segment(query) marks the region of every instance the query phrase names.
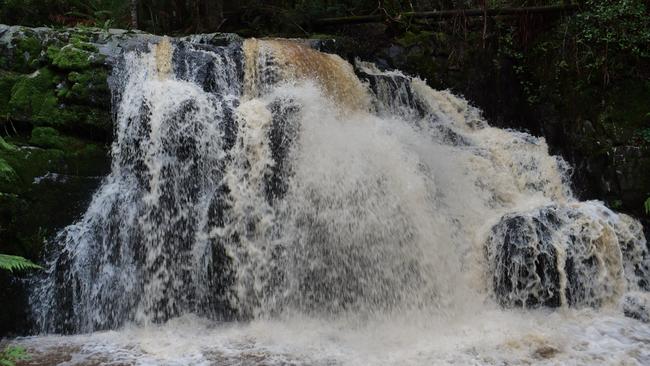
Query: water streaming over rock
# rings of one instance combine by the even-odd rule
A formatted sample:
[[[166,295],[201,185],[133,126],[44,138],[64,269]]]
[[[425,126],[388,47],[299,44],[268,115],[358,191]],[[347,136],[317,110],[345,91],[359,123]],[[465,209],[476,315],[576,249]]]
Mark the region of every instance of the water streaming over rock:
[[[60,232],[50,243],[51,259],[31,298],[40,331],[75,333],[131,326],[157,327],[172,318],[194,316],[215,320],[242,320],[278,323],[300,318],[304,324],[323,321],[339,324],[392,324],[403,317],[437,325],[445,319],[470,318],[492,308],[493,302],[508,307],[562,306],[614,308],[625,295],[628,312],[639,308],[650,285],[650,259],[640,223],[628,216],[615,213],[596,201],[578,202],[568,186],[569,168],[561,158],[549,155],[545,140],[524,133],[490,127],[476,108],[449,92],[430,89],[423,81],[358,61],[354,67],[339,57],[315,51],[300,41],[254,39],[217,45],[199,37],[169,40],[125,52],[112,75],[115,122],[112,169],[81,219]]]

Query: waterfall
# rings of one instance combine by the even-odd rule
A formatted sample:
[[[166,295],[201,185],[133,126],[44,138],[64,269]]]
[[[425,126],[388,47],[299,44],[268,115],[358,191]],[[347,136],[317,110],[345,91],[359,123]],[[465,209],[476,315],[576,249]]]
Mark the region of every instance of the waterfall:
[[[545,140],[522,132],[491,127],[467,101],[447,91],[432,90],[422,80],[359,61],[354,66],[335,55],[315,51],[302,41],[253,39],[218,46],[199,37],[163,40],[125,52],[111,75],[115,124],[111,171],[95,194],[83,216],[51,240],[46,274],[38,280],[30,299],[40,332],[77,333],[119,328],[127,325],[152,326],[190,314],[219,321],[280,319],[295,316],[317,319],[389,319],[404,313],[436,320],[476,313],[493,301],[503,307],[613,307],[625,296],[650,290],[650,258],[641,226],[634,218],[614,212],[597,201],[581,202],[574,197],[569,184],[570,168],[561,157],[549,155]]]

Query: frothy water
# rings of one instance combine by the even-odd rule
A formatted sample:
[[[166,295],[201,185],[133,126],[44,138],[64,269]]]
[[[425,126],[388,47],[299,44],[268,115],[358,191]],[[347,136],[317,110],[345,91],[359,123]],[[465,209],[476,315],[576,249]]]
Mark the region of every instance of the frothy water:
[[[191,316],[176,318],[163,325],[145,328],[129,327],[119,330],[71,336],[44,336],[22,339],[21,343],[32,351],[31,365],[93,365],[102,364],[125,365],[502,365],[506,364],[565,365],[647,365],[650,360],[650,330],[647,325],[609,311],[575,310],[560,311],[518,310],[507,311],[486,309],[457,319],[394,318],[380,322],[369,322],[362,326],[352,326],[345,320],[325,321],[312,318],[293,317],[289,319],[258,320],[247,323],[213,323]]]
[[[421,80],[358,61],[354,67],[339,57],[318,52],[299,42],[284,40],[249,40],[220,47],[196,40],[164,40],[158,44],[124,53],[112,76],[116,130],[112,170],[79,221],[63,230],[50,244],[51,255],[47,273],[36,285],[31,298],[40,333],[95,333],[70,336],[46,335],[19,340],[35,352],[35,362],[48,365],[57,356],[69,364],[318,364],[329,365],[574,363],[649,364],[650,326],[623,314],[643,319],[650,282],[650,259],[640,223],[630,217],[613,212],[596,201],[578,202],[568,184],[569,167],[561,158],[549,155],[545,141],[525,133],[490,127],[476,108],[449,92],[432,90]]]

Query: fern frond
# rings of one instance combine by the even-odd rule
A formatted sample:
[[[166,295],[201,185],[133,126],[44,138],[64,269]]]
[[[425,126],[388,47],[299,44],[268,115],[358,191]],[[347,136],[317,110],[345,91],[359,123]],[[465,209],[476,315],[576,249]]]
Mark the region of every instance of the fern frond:
[[[7,346],[4,351],[0,352],[0,366],[15,366],[17,361],[28,360],[29,356],[25,348],[20,346]]]
[[[30,269],[38,269],[42,268],[42,267],[25,258],[19,256],[0,254],[0,269],[6,270],[11,272],[16,271],[20,271]]]

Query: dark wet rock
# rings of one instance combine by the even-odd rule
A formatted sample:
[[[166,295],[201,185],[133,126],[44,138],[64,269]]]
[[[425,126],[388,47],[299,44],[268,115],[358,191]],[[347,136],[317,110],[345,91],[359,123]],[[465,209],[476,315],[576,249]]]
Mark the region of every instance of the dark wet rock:
[[[548,345],[544,345],[536,349],[533,353],[533,357],[537,359],[543,360],[544,359],[550,359],[557,355],[560,351],[556,348]]]
[[[539,306],[556,307],[561,305],[597,307],[621,295],[622,291],[629,289],[647,290],[650,277],[650,258],[645,239],[641,236],[642,226],[637,222],[622,214],[618,215],[603,207],[589,203],[577,205],[548,205],[531,211],[507,214],[493,227],[486,242],[486,256],[494,294],[499,303],[505,306],[535,307]]]
[[[292,101],[282,100],[275,100],[269,107],[273,116],[272,123],[269,132],[269,136],[271,155],[275,163],[268,174],[265,176],[267,200],[271,203],[284,197],[288,189],[289,176],[292,174],[291,170],[291,166],[287,160],[290,152],[295,145],[299,130],[298,117],[300,110],[300,105]]]
[[[645,323],[650,323],[650,293],[646,292],[632,292],[625,294],[620,303],[620,306],[625,316],[639,320]]]
[[[411,77],[396,72],[389,74],[379,72],[375,65],[356,62],[355,72],[360,79],[367,82],[371,90],[379,103],[376,103],[375,107],[380,113],[384,112],[388,112],[396,114],[407,114],[421,118],[426,115],[425,108],[415,95],[411,85]],[[381,110],[385,108],[389,111]]]
[[[529,217],[524,215],[512,214],[504,216],[498,224],[493,227],[486,246],[487,254],[492,277],[492,284],[495,295],[502,305],[531,307],[540,305],[554,307],[560,306],[560,279],[557,264],[557,252],[550,240],[553,234],[558,228],[560,224],[552,208],[535,214]]]

